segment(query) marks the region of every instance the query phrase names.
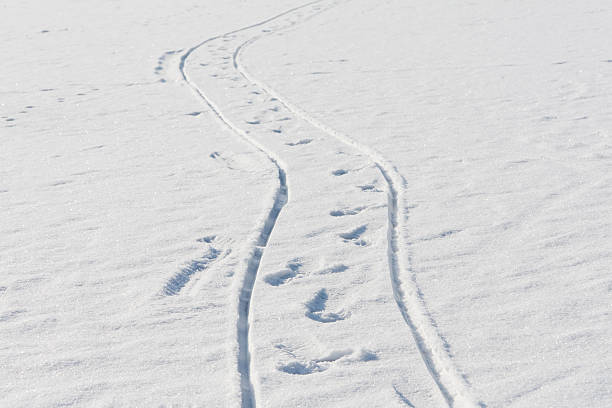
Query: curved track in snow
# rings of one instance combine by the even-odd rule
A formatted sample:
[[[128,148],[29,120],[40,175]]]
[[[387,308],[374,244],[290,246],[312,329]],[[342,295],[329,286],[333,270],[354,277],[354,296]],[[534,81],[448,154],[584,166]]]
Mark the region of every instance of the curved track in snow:
[[[272,205],[256,239],[251,244],[250,250],[251,254],[247,262],[247,268],[239,293],[237,329],[238,355],[238,370],[240,375],[241,403],[242,408],[255,408],[255,403],[253,387],[250,376],[249,319],[250,305],[254,284],[264,251],[282,209],[288,201],[289,191],[287,181],[287,173],[279,158],[271,151],[267,149],[256,140],[252,138],[242,129],[222,113],[220,109],[195,82],[191,81],[185,69],[185,63],[188,57],[196,50],[206,44],[219,38],[265,24],[302,7],[306,7],[308,4],[290,10],[258,23],[220,35],[208,38],[185,52],[180,58],[179,69],[182,78],[201,100],[205,102],[215,115],[227,128],[266,155],[269,160],[277,169],[279,186],[274,196]]]
[[[241,52],[263,36],[255,35],[242,43],[233,51],[233,66],[242,77],[274,97],[291,112],[326,134],[366,155],[378,168],[388,187],[388,223],[387,254],[394,297],[404,320],[411,331],[422,358],[430,374],[450,407],[474,407],[485,405],[473,399],[467,384],[451,360],[445,343],[438,333],[432,318],[428,313],[406,250],[407,246],[402,234],[405,218],[404,191],[406,182],[396,168],[377,151],[324,124],[286,99],[268,85],[252,76],[240,61]],[[254,391],[250,376],[249,315],[251,296],[262,255],[282,209],[288,200],[287,173],[281,159],[229,119],[195,82],[191,81],[185,69],[185,62],[193,52],[209,42],[264,25],[308,6],[325,1],[317,0],[291,9],[252,25],[209,38],[191,48],[181,56],[179,67],[182,78],[202,101],[207,104],[218,119],[233,132],[265,154],[278,171],[279,186],[274,196],[273,203],[257,237],[251,245],[251,255],[247,263],[246,273],[240,289],[237,330],[238,348],[238,370],[241,378],[242,408],[255,408]],[[268,35],[275,31],[266,29]]]
[[[405,249],[407,245],[402,234],[405,219],[403,190],[406,182],[397,169],[377,151],[326,125],[292,103],[269,86],[251,75],[240,61],[241,52],[262,37],[256,36],[242,43],[235,51],[233,57],[233,66],[244,78],[264,90],[271,96],[275,98],[294,114],[330,136],[363,153],[374,162],[388,185],[388,258],[394,297],[401,313],[413,336],[427,368],[450,407],[472,407],[483,406],[483,402],[477,402],[471,394],[465,381],[458,371],[448,354],[446,344],[437,332],[434,322],[427,310],[413,271],[409,264],[409,257]]]

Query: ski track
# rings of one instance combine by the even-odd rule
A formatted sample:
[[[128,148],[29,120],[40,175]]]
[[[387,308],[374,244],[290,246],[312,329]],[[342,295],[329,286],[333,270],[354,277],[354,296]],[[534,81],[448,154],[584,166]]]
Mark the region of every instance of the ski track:
[[[211,37],[190,48],[180,57],[179,70],[182,78],[201,100],[205,102],[219,120],[233,132],[266,155],[278,171],[279,186],[275,194],[272,205],[256,240],[251,246],[251,254],[247,264],[246,274],[239,292],[238,316],[237,325],[238,355],[238,371],[240,375],[241,403],[241,408],[255,408],[254,388],[250,376],[249,324],[250,304],[255,280],[264,251],[282,209],[289,199],[289,190],[287,180],[287,173],[279,158],[271,151],[267,149],[224,115],[214,102],[193,82],[189,78],[185,69],[185,63],[187,59],[193,52],[209,42],[268,23],[292,12],[318,2],[314,1],[291,9],[255,24],[223,34]]]
[[[399,210],[399,203],[404,207],[403,190],[406,184],[405,180],[394,166],[385,159],[379,152],[324,124],[293,104],[265,83],[253,77],[240,62],[240,54],[245,48],[258,40],[262,36],[256,36],[244,42],[234,51],[233,62],[234,66],[245,79],[267,92],[270,96],[275,98],[294,114],[330,136],[368,156],[376,165],[388,185],[388,207],[389,211],[388,234],[388,255],[394,298],[406,323],[410,329],[427,368],[450,407],[485,407],[484,403],[476,400],[471,394],[467,384],[454,365],[447,351],[447,346],[435,327],[435,323],[426,308],[422,294],[417,284],[415,275],[409,264],[409,258],[405,251],[406,245],[403,236],[405,214]]]
[[[388,233],[387,254],[394,297],[404,320],[410,329],[422,358],[431,376],[449,407],[486,407],[484,403],[474,399],[466,382],[455,366],[447,350],[448,346],[437,331],[435,323],[427,309],[414,272],[410,266],[410,259],[406,251],[407,246],[402,234],[406,217],[403,192],[407,183],[397,169],[377,151],[326,125],[290,102],[269,86],[253,77],[240,62],[240,53],[263,36],[257,34],[239,45],[232,54],[233,66],[242,77],[275,98],[291,112],[321,131],[369,157],[379,170],[388,186]],[[206,39],[185,52],[180,58],[179,69],[182,78],[201,100],[205,102],[219,120],[233,132],[266,155],[278,171],[279,186],[275,194],[273,204],[251,249],[251,255],[247,263],[247,271],[240,290],[237,327],[238,347],[238,369],[241,380],[241,408],[255,408],[255,392],[250,376],[249,319],[250,303],[255,280],[265,248],[282,209],[289,199],[289,191],[285,167],[279,157],[256,140],[230,120],[204,92],[190,79],[185,70],[185,62],[193,52],[209,42],[264,25],[299,10],[324,1],[316,0],[291,9],[254,24]],[[267,29],[265,36],[275,32]]]

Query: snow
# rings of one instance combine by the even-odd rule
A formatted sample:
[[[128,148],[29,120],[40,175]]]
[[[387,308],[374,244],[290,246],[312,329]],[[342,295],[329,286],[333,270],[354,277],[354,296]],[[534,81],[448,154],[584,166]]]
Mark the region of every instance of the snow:
[[[406,2],[401,0],[250,1],[233,0],[208,4],[192,1],[72,2],[64,0],[48,4],[33,0],[0,4],[0,78],[0,378],[0,407],[102,406],[381,407],[459,407],[612,406],[611,310],[612,150],[611,13],[606,1],[590,0],[569,4],[547,1]]]

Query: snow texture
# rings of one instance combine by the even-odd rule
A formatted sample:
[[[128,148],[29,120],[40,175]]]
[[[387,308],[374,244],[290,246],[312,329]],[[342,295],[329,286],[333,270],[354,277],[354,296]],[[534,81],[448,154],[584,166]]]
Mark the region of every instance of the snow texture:
[[[198,2],[193,0],[112,2],[27,0],[0,4],[0,78],[0,407],[166,406],[187,407],[612,407],[611,352],[612,115],[612,9],[602,0],[562,3],[545,0],[446,2],[387,0],[250,1]]]

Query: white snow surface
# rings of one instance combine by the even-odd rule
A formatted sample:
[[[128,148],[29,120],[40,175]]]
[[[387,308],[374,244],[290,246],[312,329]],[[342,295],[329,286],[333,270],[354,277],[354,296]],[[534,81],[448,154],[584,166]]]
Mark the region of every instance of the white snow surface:
[[[563,3],[548,0],[524,1],[327,0],[129,1],[24,0],[0,3],[0,407],[612,407],[612,111],[612,7],[602,0]]]

